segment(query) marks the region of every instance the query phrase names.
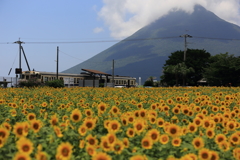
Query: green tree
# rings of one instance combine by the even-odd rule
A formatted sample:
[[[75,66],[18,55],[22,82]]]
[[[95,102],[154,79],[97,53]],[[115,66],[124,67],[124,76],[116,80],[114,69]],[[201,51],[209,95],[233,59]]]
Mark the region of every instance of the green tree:
[[[186,59],[185,63],[188,69],[189,67],[193,68],[195,72],[192,72],[188,74],[186,74],[186,78],[181,81],[186,80],[186,84],[187,83],[190,85],[197,85],[197,81],[201,79],[202,79],[204,70],[203,68],[207,67],[208,63],[209,63],[209,59],[211,56],[209,52],[206,52],[206,50],[192,49],[188,49],[186,55]],[[184,51],[178,51],[171,53],[168,60],[166,60],[166,63],[165,63],[163,68],[167,67],[171,65],[176,65],[183,62]],[[168,85],[173,85],[176,83],[175,80],[176,79],[175,75],[166,72],[164,68],[163,74],[161,77],[161,81],[162,85],[164,83]]]
[[[222,54],[222,53],[211,57],[209,63],[208,67],[204,68],[205,71],[203,76],[206,78],[209,85],[220,86],[227,86],[225,85],[237,86],[239,85],[240,65],[240,57],[234,57],[234,55],[229,55],[228,53]]]
[[[154,79],[151,75],[145,82],[143,86],[154,86],[154,84],[153,79]]]
[[[178,84],[178,81],[181,76],[183,81],[183,86],[185,86],[185,82],[186,76],[187,74],[195,72],[194,71],[194,69],[192,67],[188,68],[184,62],[180,63],[176,64],[178,65],[170,65],[164,68],[164,71],[167,73],[174,75],[176,80],[176,84],[174,85],[178,86],[179,82]]]

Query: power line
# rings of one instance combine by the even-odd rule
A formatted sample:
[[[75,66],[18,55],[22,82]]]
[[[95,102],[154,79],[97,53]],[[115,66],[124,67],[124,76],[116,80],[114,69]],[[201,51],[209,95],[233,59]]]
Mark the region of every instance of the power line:
[[[240,41],[240,39],[236,39],[222,38],[218,38],[206,37],[202,37],[194,36],[191,38],[195,38],[206,39],[210,39],[223,40],[229,40],[236,41]]]
[[[118,40],[107,40],[91,41],[57,41],[53,42],[55,41],[49,42],[25,42],[25,44],[58,44],[62,43],[63,45],[63,43],[67,44],[78,43],[103,43],[112,42],[129,41],[140,41],[153,40],[168,39],[179,38],[178,36],[174,36],[172,37],[165,37],[149,38],[144,38],[134,39],[130,39],[126,38],[128,39]],[[240,41],[240,39],[226,38],[222,38],[206,37],[192,36],[192,38],[209,39],[222,40],[239,41]],[[0,42],[0,44],[15,44],[12,42]]]

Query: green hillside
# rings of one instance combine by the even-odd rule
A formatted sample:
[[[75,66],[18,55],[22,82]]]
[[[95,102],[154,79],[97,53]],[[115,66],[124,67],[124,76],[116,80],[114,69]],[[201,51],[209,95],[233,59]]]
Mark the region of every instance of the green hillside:
[[[66,73],[80,73],[82,68],[94,69],[109,73],[111,74],[112,60],[115,59],[115,75],[122,75],[137,77],[141,77],[144,82],[149,76],[160,77],[163,65],[170,54],[178,50],[184,50],[184,38],[180,37],[179,36],[187,33],[193,37],[187,39],[188,44],[188,48],[195,49],[204,49],[213,55],[227,52],[236,56],[240,56],[240,40],[229,40],[232,39],[240,39],[240,27],[236,25],[227,22],[221,19],[211,12],[198,5],[197,4],[193,13],[189,14],[183,11],[178,11],[172,12],[158,20],[144,27],[132,35],[102,52],[84,62],[70,68],[64,71]]]

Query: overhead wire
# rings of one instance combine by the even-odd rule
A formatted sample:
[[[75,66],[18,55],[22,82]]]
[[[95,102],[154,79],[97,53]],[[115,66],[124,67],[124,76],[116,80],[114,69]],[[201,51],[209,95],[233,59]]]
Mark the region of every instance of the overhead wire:
[[[58,44],[62,43],[63,44],[80,43],[104,43],[111,42],[132,41],[139,41],[152,40],[169,39],[178,38],[182,38],[179,36],[174,36],[170,37],[164,37],[148,38],[144,38],[132,39],[128,38],[121,40],[105,40],[89,41],[59,41],[43,42],[44,41],[40,42],[41,41],[37,42],[23,42],[26,44]],[[240,39],[223,38],[206,37],[192,36],[192,38],[208,39],[223,40],[240,41]],[[0,42],[0,44],[14,44],[16,43],[10,42]]]

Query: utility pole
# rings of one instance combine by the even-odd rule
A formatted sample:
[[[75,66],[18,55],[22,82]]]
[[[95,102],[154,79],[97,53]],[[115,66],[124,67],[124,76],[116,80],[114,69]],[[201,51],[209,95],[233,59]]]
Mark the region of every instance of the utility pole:
[[[114,82],[114,60],[113,58],[112,69],[112,83],[113,89],[115,85]]]
[[[184,56],[184,62],[186,60],[186,56],[187,48],[187,38],[191,38],[193,37],[187,34],[179,36],[182,37],[184,37],[185,41],[185,45]]]
[[[57,63],[56,70],[56,79],[58,79],[58,69],[59,55],[59,47],[57,45],[57,60],[56,65]]]
[[[22,47],[21,44],[25,42],[20,41],[20,39],[19,37],[19,41],[13,42],[19,44],[19,68],[17,69],[16,67],[16,74],[20,74],[20,76],[22,72],[21,63],[21,51]]]

